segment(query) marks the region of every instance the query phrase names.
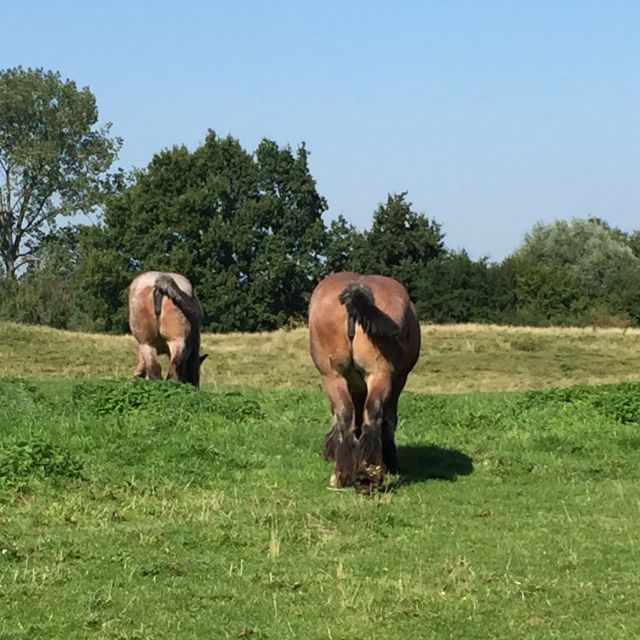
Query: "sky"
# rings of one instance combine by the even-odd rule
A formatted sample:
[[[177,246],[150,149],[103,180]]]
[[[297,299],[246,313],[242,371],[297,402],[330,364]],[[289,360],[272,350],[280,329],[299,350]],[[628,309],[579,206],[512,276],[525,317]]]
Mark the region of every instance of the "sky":
[[[111,132],[124,140],[117,165],[127,169],[146,166],[157,151],[180,144],[195,150],[211,128],[220,136],[232,135],[250,152],[264,137],[295,148],[304,141],[319,193],[328,200],[327,222],[341,214],[359,229],[369,228],[374,211],[389,193],[407,192],[414,209],[441,223],[449,249],[466,250],[473,257],[500,260],[517,248],[526,232],[538,221],[597,216],[626,231],[640,228],[640,6],[637,0],[471,0],[331,0],[119,1],[27,1],[0,3],[0,70],[18,65],[56,71],[95,93],[102,122],[112,122]]]

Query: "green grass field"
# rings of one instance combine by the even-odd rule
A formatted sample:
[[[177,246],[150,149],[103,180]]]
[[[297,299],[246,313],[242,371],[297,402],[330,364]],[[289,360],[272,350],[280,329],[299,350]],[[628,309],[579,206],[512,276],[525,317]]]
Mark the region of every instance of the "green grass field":
[[[220,385],[211,380],[198,392],[184,385],[127,381],[132,355],[128,341],[122,374],[72,375],[76,363],[58,347],[71,335],[30,328],[32,342],[22,346],[5,324],[2,350],[12,349],[14,374],[7,370],[0,379],[0,639],[79,638],[425,638],[513,638],[640,638],[638,527],[640,520],[640,382],[503,393],[430,394],[408,390],[401,398],[398,444],[404,480],[371,497],[327,489],[331,466],[321,458],[321,442],[329,420],[327,401],[309,378],[284,384],[278,373],[262,390],[242,383]],[[38,335],[48,352],[25,363],[15,354],[32,349]],[[521,345],[551,337],[533,332],[515,334]],[[42,370],[57,356],[67,373]],[[555,361],[544,347],[520,352]],[[452,354],[464,353],[449,327]],[[96,344],[121,339],[92,337]],[[488,353],[468,347],[468,354]],[[273,369],[286,370],[279,359]],[[291,339],[284,332],[273,340]],[[469,366],[460,375],[473,375]]]

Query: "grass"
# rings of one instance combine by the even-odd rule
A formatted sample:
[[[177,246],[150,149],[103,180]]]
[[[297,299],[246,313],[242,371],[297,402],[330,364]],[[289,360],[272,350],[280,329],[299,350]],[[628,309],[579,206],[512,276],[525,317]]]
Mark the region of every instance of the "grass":
[[[632,383],[510,393],[474,393],[448,396],[407,392],[401,399],[398,441],[406,482],[372,497],[327,490],[330,466],[320,458],[321,440],[329,420],[325,397],[316,389],[202,390],[166,383],[49,379],[39,381],[0,379],[0,639],[7,640],[50,638],[375,638],[631,638],[640,635],[640,615],[636,603],[640,580],[637,528],[640,505],[640,384]],[[555,334],[514,332],[512,340],[555,340]],[[302,339],[302,332],[268,339]]]
[[[458,393],[470,391],[502,391],[565,386],[579,383],[618,382],[637,379],[640,368],[640,329],[543,329],[469,325],[431,326],[422,327],[423,345],[421,359],[407,382],[409,390],[435,393]],[[30,378],[126,378],[131,376],[135,359],[135,344],[132,337],[74,333],[0,322],[0,377],[22,376]],[[203,350],[211,355],[202,368],[203,385],[208,389],[253,388],[319,388],[319,378],[308,355],[306,329],[259,334],[203,335]]]

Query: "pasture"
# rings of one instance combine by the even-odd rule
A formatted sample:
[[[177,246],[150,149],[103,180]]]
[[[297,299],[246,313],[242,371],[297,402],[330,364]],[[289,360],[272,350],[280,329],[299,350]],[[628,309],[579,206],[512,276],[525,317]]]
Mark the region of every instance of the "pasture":
[[[203,387],[129,380],[136,357],[133,340],[3,324],[0,333],[0,639],[49,638],[407,638],[628,638],[640,635],[637,523],[640,517],[640,384],[623,381],[637,379],[640,332],[608,330],[536,330],[483,327],[423,327],[424,353],[400,401],[397,443],[405,481],[371,497],[326,489],[332,466],[319,455],[330,414],[306,351],[305,330],[260,335],[203,336],[203,350],[211,355],[203,367]],[[555,390],[551,386],[614,381]]]
[[[508,391],[565,386],[580,383],[607,383],[638,379],[640,368],[640,329],[506,327],[486,325],[422,325],[422,354],[407,383],[408,390],[432,393],[463,393],[471,391]],[[133,374],[136,346],[133,337],[60,331],[48,328],[0,322],[0,377],[15,376],[43,379],[126,378]],[[274,389],[302,388],[320,389],[319,376],[308,354],[308,331],[303,328],[267,333],[203,334],[201,351],[210,355],[202,367],[202,383],[205,388],[219,389],[269,388]],[[167,370],[167,359],[161,357],[164,375]]]

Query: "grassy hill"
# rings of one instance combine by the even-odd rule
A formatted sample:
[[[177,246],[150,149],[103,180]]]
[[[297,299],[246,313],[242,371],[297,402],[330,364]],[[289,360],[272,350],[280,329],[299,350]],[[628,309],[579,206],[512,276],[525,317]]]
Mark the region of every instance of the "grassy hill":
[[[409,380],[407,389],[437,393],[457,393],[469,391],[502,391],[565,386],[578,383],[616,382],[640,379],[640,329],[521,328],[480,325],[426,325],[422,327],[423,347],[420,360]],[[125,378],[131,376],[135,359],[135,342],[131,336],[112,336],[61,331],[48,328],[5,323],[0,323],[0,377],[59,378]],[[319,388],[319,379],[307,351],[308,330],[301,328],[295,330],[248,334],[204,334],[203,348],[210,356],[203,366],[202,374],[204,388]]]

